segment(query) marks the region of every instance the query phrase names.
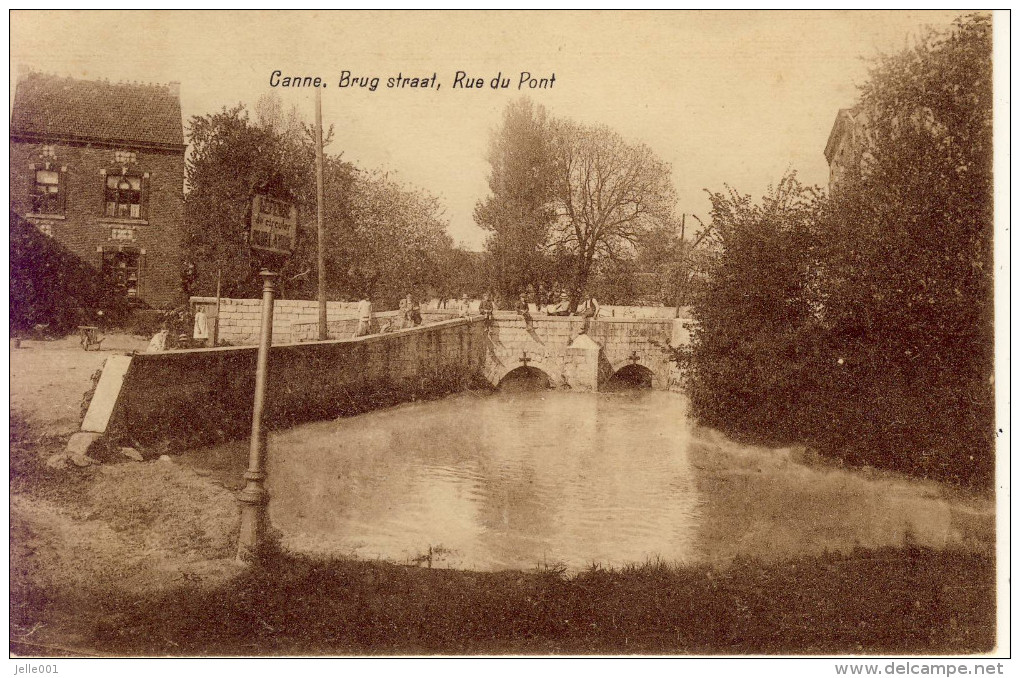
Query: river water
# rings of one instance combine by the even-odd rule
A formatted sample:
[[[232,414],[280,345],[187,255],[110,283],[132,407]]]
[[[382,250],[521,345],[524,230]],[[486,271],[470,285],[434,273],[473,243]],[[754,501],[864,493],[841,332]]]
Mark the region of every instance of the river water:
[[[299,426],[270,436],[268,465],[271,520],[286,547],[295,551],[484,570],[511,568],[617,566],[657,559],[682,563],[721,562],[743,555],[770,560],[805,554],[908,543],[970,549],[994,548],[994,508],[991,501],[954,496],[938,485],[890,475],[846,470],[806,458],[803,451],[742,446],[690,420],[683,395],[648,390],[593,394],[550,391],[486,394],[467,393],[432,402],[414,403],[354,417]],[[247,459],[246,440],[190,452],[186,462],[210,472],[228,487],[240,488]]]

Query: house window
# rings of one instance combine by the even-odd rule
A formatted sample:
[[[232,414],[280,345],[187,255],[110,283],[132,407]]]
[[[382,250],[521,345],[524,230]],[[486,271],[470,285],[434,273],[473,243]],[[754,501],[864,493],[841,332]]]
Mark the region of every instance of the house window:
[[[105,200],[105,213],[107,217],[136,218],[141,218],[141,184],[142,178],[138,176],[118,175],[108,175],[106,179]]]
[[[140,255],[136,252],[107,251],[103,253],[102,268],[102,274],[111,286],[124,296],[130,298],[138,296],[139,271],[139,259]]]
[[[60,185],[60,172],[53,170],[35,170],[35,178],[32,195],[32,208],[34,212],[39,213],[58,214],[63,212],[63,197]]]
[[[115,151],[115,162],[119,164],[124,164],[135,163],[137,160],[136,152],[132,151]]]
[[[45,145],[41,147],[40,156],[43,158],[47,158],[51,159],[55,158],[55,146],[51,145]]]

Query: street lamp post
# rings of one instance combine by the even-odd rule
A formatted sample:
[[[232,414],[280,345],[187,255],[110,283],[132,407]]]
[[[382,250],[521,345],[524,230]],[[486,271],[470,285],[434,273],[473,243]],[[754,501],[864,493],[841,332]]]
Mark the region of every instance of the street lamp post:
[[[277,273],[264,269],[259,273],[263,279],[263,297],[261,331],[257,362],[254,402],[248,469],[244,475],[246,485],[238,496],[241,508],[241,526],[237,554],[237,561],[247,564],[256,561],[264,551],[268,529],[267,509],[270,497],[265,487],[266,471],[267,432],[263,424],[268,378],[268,357],[272,342],[273,312]]]

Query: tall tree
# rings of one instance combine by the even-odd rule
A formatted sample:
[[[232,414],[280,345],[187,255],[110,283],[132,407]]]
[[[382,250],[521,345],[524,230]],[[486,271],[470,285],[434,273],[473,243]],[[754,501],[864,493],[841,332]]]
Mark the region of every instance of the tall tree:
[[[223,268],[224,295],[248,297],[260,295],[259,259],[251,253],[245,236],[252,197],[260,192],[298,205],[298,236],[294,254],[281,268],[281,293],[288,298],[314,298],[317,290],[316,277],[317,238],[315,233],[314,160],[311,132],[293,111],[284,116],[278,100],[265,96],[257,106],[257,122],[252,122],[243,106],[192,118],[188,137],[194,148],[187,165],[186,228],[188,253],[198,264],[200,279],[197,289],[209,294],[214,289],[216,268]],[[351,299],[367,293],[385,306],[412,290],[421,292],[436,285],[445,252],[452,246],[439,200],[424,191],[400,184],[383,172],[361,170],[333,155],[325,155],[324,165],[327,295],[333,299]]]
[[[887,461],[904,458],[903,450],[924,451],[907,457],[911,470],[962,479],[991,478],[994,443],[993,366],[994,332],[993,324],[992,27],[987,15],[962,18],[947,32],[929,34],[905,50],[877,59],[862,90],[859,110],[864,113],[867,143],[860,167],[834,190],[823,228],[827,234],[820,288],[832,347],[842,356],[845,382],[855,385],[840,409],[840,421],[857,430],[851,437],[834,428],[829,440],[862,456],[880,451]],[[862,426],[871,434],[859,436]]]
[[[494,277],[499,292],[506,298],[512,298],[529,284],[537,284],[543,273],[543,254],[555,213],[553,206],[554,172],[555,159],[552,126],[544,108],[522,98],[508,105],[504,113],[502,125],[492,136],[487,157],[491,167],[488,181],[490,195],[475,206],[475,223],[491,232],[486,245],[495,268]]]
[[[590,275],[599,261],[631,257],[639,238],[652,227],[669,222],[673,217],[675,197],[670,168],[646,145],[629,143],[605,125],[587,126],[569,122],[561,122],[556,125],[556,180],[554,185],[557,202],[557,220],[553,229],[552,244],[575,254],[570,284],[571,304],[572,309],[587,288]]]

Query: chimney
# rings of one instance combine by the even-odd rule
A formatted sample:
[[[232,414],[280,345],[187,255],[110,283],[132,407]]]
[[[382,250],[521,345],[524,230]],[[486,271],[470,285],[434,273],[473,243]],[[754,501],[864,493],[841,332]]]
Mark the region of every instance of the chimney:
[[[179,99],[180,95],[180,81],[170,81],[168,84],[168,88],[172,96]]]

